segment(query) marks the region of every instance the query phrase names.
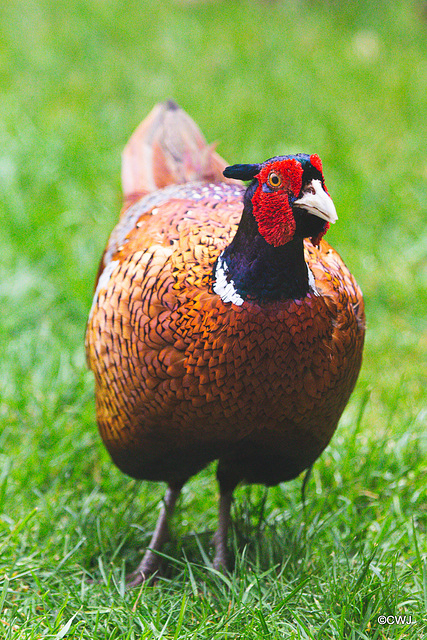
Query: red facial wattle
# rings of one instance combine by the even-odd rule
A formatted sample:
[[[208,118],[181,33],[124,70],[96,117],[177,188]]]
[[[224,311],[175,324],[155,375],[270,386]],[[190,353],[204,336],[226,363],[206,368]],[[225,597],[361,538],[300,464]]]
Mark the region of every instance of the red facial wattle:
[[[330,223],[329,222],[325,222],[323,229],[316,237],[311,237],[310,239],[313,245],[315,246],[319,246],[321,240],[326,233],[330,227]]]
[[[326,221],[323,230],[315,237],[311,237],[310,240],[314,246],[319,246],[320,242],[322,238],[326,233],[330,227],[330,223]],[[320,158],[317,154],[312,154],[310,157],[310,162],[314,168],[315,168],[321,173],[323,179],[323,169],[322,162]],[[324,187],[325,192],[329,194],[329,193],[322,178],[323,189]]]
[[[264,166],[257,176],[259,184],[252,198],[253,208],[253,213],[257,221],[260,233],[268,243],[274,246],[281,246],[291,240],[295,232],[296,224],[289,200],[289,196],[297,197],[301,189],[303,170],[301,164],[293,159],[274,162],[274,166],[270,165]],[[268,177],[272,169],[282,178],[281,186],[276,190],[265,192],[262,185],[267,184]]]
[[[324,189],[327,194],[329,194],[323,179],[323,169],[322,162],[320,158],[317,154],[312,154],[310,157],[310,162],[314,168],[318,170],[321,173],[322,177],[322,184]]]
[[[311,165],[315,168],[323,175],[323,170],[322,163],[320,157],[316,154],[312,154],[310,157],[310,161]]]

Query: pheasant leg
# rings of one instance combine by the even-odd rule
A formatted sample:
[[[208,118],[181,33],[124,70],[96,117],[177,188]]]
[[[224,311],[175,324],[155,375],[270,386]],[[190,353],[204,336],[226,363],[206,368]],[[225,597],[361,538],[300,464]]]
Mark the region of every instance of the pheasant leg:
[[[218,570],[227,571],[227,558],[228,554],[227,549],[227,534],[230,521],[230,513],[233,491],[223,492],[221,490],[219,502],[219,511],[218,528],[214,535],[213,540],[215,548],[215,554],[213,562],[213,567]]]
[[[156,552],[160,550],[162,546],[169,536],[168,521],[172,515],[176,501],[180,493],[180,489],[168,487],[166,491],[162,508],[152,537],[149,546],[136,570],[126,576],[127,587],[132,588],[141,584],[145,581],[158,570],[161,558]]]

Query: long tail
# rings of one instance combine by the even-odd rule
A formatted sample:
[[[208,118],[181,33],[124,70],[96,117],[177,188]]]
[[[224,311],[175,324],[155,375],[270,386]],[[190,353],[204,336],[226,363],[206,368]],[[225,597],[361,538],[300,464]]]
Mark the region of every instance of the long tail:
[[[211,181],[226,180],[221,173],[227,164],[215,151],[215,145],[208,145],[199,128],[189,115],[174,102],[170,100],[157,104],[154,108],[135,130],[124,149],[122,156],[122,181],[125,209],[142,195],[168,185],[197,180]]]

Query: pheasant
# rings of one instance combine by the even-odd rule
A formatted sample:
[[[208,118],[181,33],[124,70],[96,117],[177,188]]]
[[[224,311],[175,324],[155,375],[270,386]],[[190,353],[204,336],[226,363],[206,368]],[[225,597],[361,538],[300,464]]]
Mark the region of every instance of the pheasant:
[[[168,522],[183,484],[213,460],[218,460],[217,475],[220,490],[218,527],[214,537],[214,568],[227,567],[227,535],[233,491],[240,482],[274,485],[294,478],[314,463],[331,439],[356,382],[361,363],[365,327],[363,297],[357,283],[337,253],[322,239],[330,224],[338,220],[334,205],[326,189],[321,161],[317,155],[298,154],[274,157],[258,164],[228,165],[205,141],[195,122],[170,100],[157,106],[132,135],[123,153],[122,178],[125,204],[102,257],[86,335],[87,360],[95,375],[97,420],[100,434],[116,466],[133,478],[167,482],[165,498],[151,542],[138,567],[127,579],[130,587],[140,584],[159,569],[159,551],[168,534]],[[251,181],[246,190],[241,181]]]

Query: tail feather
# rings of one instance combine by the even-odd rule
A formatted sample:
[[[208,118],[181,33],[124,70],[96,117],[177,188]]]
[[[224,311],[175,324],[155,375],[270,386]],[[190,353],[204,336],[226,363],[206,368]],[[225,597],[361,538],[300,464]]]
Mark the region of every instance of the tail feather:
[[[122,184],[125,203],[129,204],[142,195],[170,184],[177,184],[197,180],[213,181],[226,180],[221,173],[228,164],[215,151],[215,144],[209,146],[199,128],[189,115],[174,102],[170,100],[156,105],[150,113],[135,130],[124,149],[122,156]]]

